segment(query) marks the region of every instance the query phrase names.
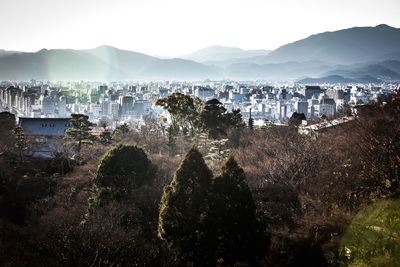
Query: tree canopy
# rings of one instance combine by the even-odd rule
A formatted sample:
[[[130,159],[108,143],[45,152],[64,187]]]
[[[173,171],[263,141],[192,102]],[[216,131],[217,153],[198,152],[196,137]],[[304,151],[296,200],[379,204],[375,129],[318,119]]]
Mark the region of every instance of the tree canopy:
[[[96,136],[91,133],[92,127],[95,125],[89,121],[89,116],[82,114],[71,114],[71,119],[69,120],[71,128],[67,129],[64,139],[69,141],[69,143],[76,147],[76,148],[79,153],[83,144],[91,144],[97,139]]]
[[[296,126],[296,127],[300,125],[302,122],[302,120],[306,120],[306,115],[305,117],[304,113],[300,113],[294,112],[290,118],[288,123],[290,127],[291,126]]]
[[[224,263],[233,264],[239,261],[252,261],[265,256],[269,242],[265,234],[265,226],[256,218],[256,208],[250,190],[245,181],[245,175],[243,169],[239,167],[233,157],[229,157],[228,161],[221,169],[221,175],[213,181],[211,172],[205,163],[201,154],[193,147],[187,154],[175,174],[171,184],[165,187],[161,202],[158,230],[159,237],[167,244],[169,248],[177,251],[184,261],[188,261],[196,265],[215,265],[216,261],[222,259]]]
[[[207,253],[205,253],[209,248],[207,242],[211,240],[208,233],[209,229],[207,224],[210,208],[210,191],[212,179],[212,173],[205,163],[202,156],[196,148],[191,148],[176,171],[171,184],[165,187],[161,202],[161,208],[159,216],[158,235],[171,249],[177,250],[183,259],[198,264],[204,260]]]
[[[221,170],[220,176],[215,179],[213,189],[213,196],[212,217],[215,227],[215,235],[217,239],[216,258],[224,260],[224,263],[233,264],[238,261],[253,261],[258,257],[262,258],[266,253],[269,243],[265,233],[265,228],[261,222],[256,218],[256,207],[250,190],[245,180],[245,173],[232,156],[230,156]]]
[[[131,193],[137,188],[141,187],[142,185],[151,183],[155,175],[156,168],[147,157],[143,149],[133,145],[118,144],[104,155],[99,164],[97,174],[93,180],[93,184],[96,192],[96,196],[92,201],[93,204],[101,204],[105,201],[110,200],[123,201],[129,199]]]
[[[240,113],[240,109],[232,110],[232,112],[228,112],[221,102],[216,99],[211,99],[205,103],[204,107],[200,115],[200,122],[202,130],[207,133],[209,138],[216,139],[222,136],[225,136],[229,128],[240,128],[244,126],[244,124]]]
[[[168,111],[171,115],[172,125],[176,125],[184,128],[188,128],[193,137],[197,129],[198,125],[199,115],[202,105],[202,101],[198,98],[193,98],[187,95],[179,93],[175,93],[165,98],[158,99],[155,104],[162,107]]]

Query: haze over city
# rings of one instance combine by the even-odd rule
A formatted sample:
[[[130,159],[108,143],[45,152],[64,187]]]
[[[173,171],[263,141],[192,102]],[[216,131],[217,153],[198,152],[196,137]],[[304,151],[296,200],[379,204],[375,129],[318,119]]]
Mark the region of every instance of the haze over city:
[[[62,48],[87,49],[106,44],[123,49],[140,52],[152,55],[178,57],[208,46],[215,45],[238,47],[245,49],[275,49],[282,45],[304,38],[316,33],[336,30],[358,26],[374,26],[380,24],[387,24],[393,27],[399,28],[398,10],[400,10],[400,1],[395,0],[371,1],[345,1],[309,0],[305,1],[287,0],[283,1],[241,0],[198,1],[170,0],[166,1],[156,0],[139,1],[107,0],[68,1],[52,0],[25,1],[21,0],[2,0],[1,5],[2,14],[0,21],[2,38],[1,49],[34,52],[43,48],[52,49]]]
[[[0,266],[161,266],[223,267],[236,266],[400,266],[400,18],[400,0],[37,0],[0,0]]]

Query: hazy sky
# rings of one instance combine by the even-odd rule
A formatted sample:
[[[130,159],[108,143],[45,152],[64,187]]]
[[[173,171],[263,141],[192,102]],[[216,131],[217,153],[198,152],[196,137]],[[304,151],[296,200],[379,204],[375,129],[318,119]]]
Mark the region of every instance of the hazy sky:
[[[0,0],[0,24],[1,34],[0,49],[28,51],[36,51],[42,48],[72,48],[76,49],[91,48],[105,44],[154,55],[179,56],[210,45],[236,46],[245,49],[275,49],[281,45],[301,39],[315,33],[330,31],[357,26],[374,26],[380,24],[386,24],[400,29],[400,0]]]

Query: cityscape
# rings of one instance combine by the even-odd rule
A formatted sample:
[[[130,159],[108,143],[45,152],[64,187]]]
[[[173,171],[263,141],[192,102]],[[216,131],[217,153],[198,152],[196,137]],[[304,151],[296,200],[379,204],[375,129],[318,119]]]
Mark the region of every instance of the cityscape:
[[[0,59],[0,266],[102,267],[111,266],[193,267],[368,266],[400,266],[400,25],[398,0],[319,1],[315,0],[147,0],[83,0],[56,1],[52,0],[2,0]]]
[[[316,120],[324,116],[328,118],[346,116],[345,110],[354,106],[375,102],[399,89],[400,83],[398,82],[375,84],[334,84],[308,85],[291,83],[278,85],[273,83],[253,81],[246,82],[226,81],[180,82],[169,81],[157,82],[119,83],[73,82],[46,83],[33,81],[17,83],[7,86],[7,82],[3,82],[0,88],[0,110],[13,113],[18,117],[43,118],[67,118],[72,113],[86,114],[91,121],[97,124],[103,117],[120,124],[126,123],[132,120],[140,121],[145,116],[151,116],[155,118],[160,116],[169,117],[169,113],[154,104],[157,100],[175,93],[179,93],[199,98],[204,101],[215,99],[219,100],[227,110],[240,109],[243,118],[248,119],[251,113],[257,125],[261,126],[267,120],[276,123],[286,123],[294,112],[303,113],[308,120]]]

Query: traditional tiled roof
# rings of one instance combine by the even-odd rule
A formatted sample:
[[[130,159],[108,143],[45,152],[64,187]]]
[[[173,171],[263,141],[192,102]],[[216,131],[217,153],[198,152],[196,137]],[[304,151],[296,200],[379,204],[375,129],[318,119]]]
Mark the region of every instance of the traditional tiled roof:
[[[19,125],[22,127],[26,134],[38,135],[47,136],[64,136],[66,131],[70,127],[69,120],[72,118],[35,118],[19,117]]]

